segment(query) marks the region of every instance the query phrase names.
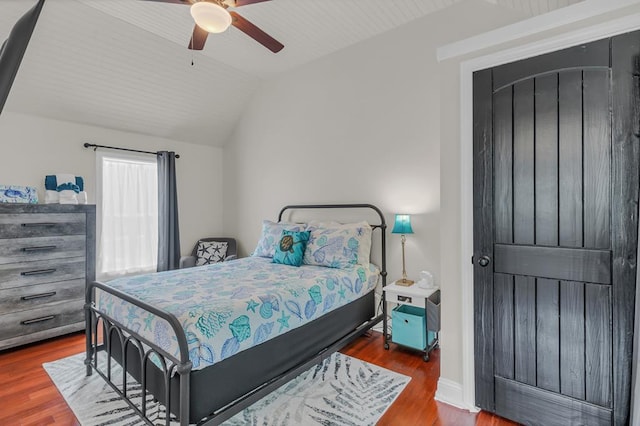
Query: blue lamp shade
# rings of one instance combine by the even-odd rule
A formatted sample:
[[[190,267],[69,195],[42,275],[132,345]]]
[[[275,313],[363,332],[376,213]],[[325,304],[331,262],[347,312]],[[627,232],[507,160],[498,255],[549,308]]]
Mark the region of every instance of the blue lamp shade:
[[[397,234],[412,234],[413,232],[411,224],[411,219],[410,215],[406,214],[395,214],[395,221],[392,233]]]

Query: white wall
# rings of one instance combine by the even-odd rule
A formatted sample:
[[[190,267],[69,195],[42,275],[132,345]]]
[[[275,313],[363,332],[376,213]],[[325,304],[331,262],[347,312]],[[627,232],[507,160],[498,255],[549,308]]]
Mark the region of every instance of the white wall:
[[[394,213],[410,213],[415,234],[407,236],[407,268],[409,276],[415,278],[420,270],[429,269],[439,278],[438,228],[439,224],[439,112],[431,94],[438,91],[437,79],[424,78],[435,65],[434,55],[416,55],[415,48],[422,44],[421,29],[415,25],[403,30],[409,34],[394,33],[337,53],[277,77],[265,85],[248,108],[231,141],[225,146],[225,164],[236,178],[235,182],[227,182],[228,191],[225,195],[225,223],[230,230],[235,228],[243,251],[251,253],[259,237],[261,219],[275,219],[281,206],[293,203],[373,203],[385,212],[387,222],[392,226]],[[388,258],[389,279],[397,279],[401,273],[400,237],[389,233]],[[414,38],[414,47],[397,49],[398,42]]]
[[[28,185],[37,187],[40,200],[44,202],[44,175],[60,172],[83,176],[90,203],[95,203],[95,153],[81,145],[85,142],[152,151],[171,150],[180,154],[177,164],[177,176],[181,241],[181,249],[184,254],[189,253],[199,237],[222,234],[222,149],[197,145],[149,136],[13,113],[5,109],[0,116],[0,184]]]
[[[445,276],[440,264],[458,260],[459,212],[449,206],[444,215],[441,203],[446,191],[459,192],[454,186],[459,172],[455,162],[447,161],[441,168],[441,150],[452,151],[441,139],[442,122],[454,118],[443,115],[459,114],[456,108],[442,109],[441,96],[457,106],[458,88],[453,84],[442,85],[440,68],[435,59],[436,48],[444,43],[507,24],[521,18],[515,12],[479,1],[467,1],[326,57],[271,80],[258,92],[224,151],[225,173],[235,178],[225,184],[225,228],[234,229],[245,253],[252,251],[259,236],[261,218],[274,218],[281,206],[288,203],[369,202],[380,206],[391,225],[395,211],[412,213],[414,234],[407,237],[407,269],[410,277],[417,277],[419,270],[431,269],[442,288],[442,376],[461,383],[461,319],[459,282],[449,273]],[[399,277],[401,272],[400,241],[398,235],[390,235],[387,256],[390,280]]]

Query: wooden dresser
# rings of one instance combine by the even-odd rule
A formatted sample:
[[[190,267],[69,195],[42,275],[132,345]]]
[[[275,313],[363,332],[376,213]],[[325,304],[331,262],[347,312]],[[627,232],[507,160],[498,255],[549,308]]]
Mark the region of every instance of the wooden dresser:
[[[0,204],[0,350],[83,329],[84,325],[84,294],[86,282],[95,280],[95,205],[50,205]]]

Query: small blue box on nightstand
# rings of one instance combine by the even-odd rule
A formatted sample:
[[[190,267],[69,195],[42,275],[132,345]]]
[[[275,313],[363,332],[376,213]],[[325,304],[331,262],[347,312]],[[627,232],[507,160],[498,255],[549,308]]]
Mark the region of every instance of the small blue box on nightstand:
[[[425,350],[428,346],[426,340],[426,322],[425,309],[407,305],[400,305],[392,310],[392,341],[398,344],[420,350]],[[428,344],[430,345],[435,338],[435,333],[429,330],[428,335]]]

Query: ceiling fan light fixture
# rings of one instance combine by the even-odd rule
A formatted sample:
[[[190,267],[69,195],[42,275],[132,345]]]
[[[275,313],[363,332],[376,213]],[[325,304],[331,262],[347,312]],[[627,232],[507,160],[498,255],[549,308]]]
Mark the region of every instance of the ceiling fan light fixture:
[[[193,4],[190,9],[192,17],[197,25],[209,33],[221,33],[228,29],[232,22],[232,18],[228,11],[223,7],[217,4],[205,1],[201,1]]]

